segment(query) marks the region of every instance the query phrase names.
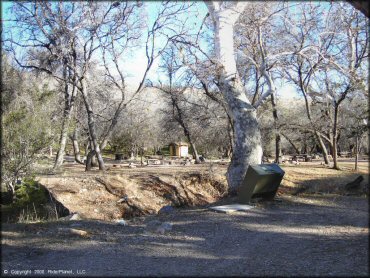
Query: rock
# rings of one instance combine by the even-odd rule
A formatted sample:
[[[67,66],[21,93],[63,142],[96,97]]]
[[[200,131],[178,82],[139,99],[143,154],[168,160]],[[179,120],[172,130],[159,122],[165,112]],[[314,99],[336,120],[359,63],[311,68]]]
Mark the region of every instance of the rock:
[[[168,205],[164,206],[158,211],[158,214],[163,214],[170,213],[174,212],[174,208],[172,206]]]
[[[59,218],[59,220],[65,221],[82,220],[82,219],[78,213],[73,213],[75,214],[71,214],[64,217]]]
[[[126,221],[123,219],[118,219],[114,221],[117,225],[127,226],[128,225]]]
[[[74,214],[73,214],[69,220],[73,220],[71,221],[76,220],[81,220],[82,219],[78,213]]]
[[[98,213],[100,211],[98,209],[94,209],[94,212]]]
[[[84,237],[89,235],[90,234],[86,231],[78,229],[68,228],[58,228],[57,230],[58,234],[66,236],[80,236]]]
[[[129,163],[129,166],[127,167],[132,168],[136,168],[136,165],[132,163]]]

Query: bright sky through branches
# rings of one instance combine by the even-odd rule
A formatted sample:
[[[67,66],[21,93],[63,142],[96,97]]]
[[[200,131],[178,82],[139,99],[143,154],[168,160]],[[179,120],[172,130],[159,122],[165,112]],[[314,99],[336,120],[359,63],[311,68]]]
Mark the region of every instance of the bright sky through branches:
[[[137,47],[128,52],[120,62],[121,66],[125,69],[126,83],[130,89],[135,89],[141,80],[146,67],[147,59],[145,55],[145,47],[143,44],[141,47]],[[194,6],[191,7],[192,11],[188,13],[180,15],[178,19],[182,20],[194,28],[194,32],[199,29],[202,22],[208,11],[206,5],[202,2],[193,2]],[[149,2],[144,2],[143,8],[147,15],[148,25],[149,27],[153,23],[158,12],[161,6],[161,2],[147,1]],[[10,23],[7,21],[12,19],[12,14],[10,9],[13,3],[9,1],[3,1],[2,3],[2,13],[1,11],[3,28],[5,31]],[[159,56],[154,62],[147,78],[155,82],[159,79],[163,80],[163,74],[159,68],[160,60]],[[277,88],[279,95],[284,95],[284,97],[293,97],[297,96],[295,88],[288,84],[280,84],[283,85]],[[164,37],[159,37],[156,43],[159,49],[164,43]],[[12,29],[13,36],[18,36],[17,30]],[[205,49],[207,47],[201,44],[201,47]],[[194,13],[196,9],[197,13]],[[193,15],[197,14],[197,16]]]

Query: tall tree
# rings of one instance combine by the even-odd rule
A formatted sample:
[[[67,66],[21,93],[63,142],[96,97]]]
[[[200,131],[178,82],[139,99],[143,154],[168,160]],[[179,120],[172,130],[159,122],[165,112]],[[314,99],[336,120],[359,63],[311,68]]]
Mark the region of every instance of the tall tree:
[[[214,29],[214,44],[217,68],[217,85],[225,98],[228,105],[229,113],[233,120],[234,126],[235,141],[232,159],[227,172],[227,178],[230,189],[233,190],[240,186],[249,165],[257,164],[261,163],[262,155],[261,137],[258,122],[256,115],[256,108],[252,106],[246,95],[236,66],[234,46],[234,27],[241,13],[249,3],[245,2],[214,2],[205,2],[208,8],[212,21]]]

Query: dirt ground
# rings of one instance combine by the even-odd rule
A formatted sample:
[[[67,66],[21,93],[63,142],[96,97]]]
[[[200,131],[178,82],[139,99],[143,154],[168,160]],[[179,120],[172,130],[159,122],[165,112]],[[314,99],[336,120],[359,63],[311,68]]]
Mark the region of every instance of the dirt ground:
[[[169,183],[185,190],[177,196],[183,196],[188,186],[194,194],[191,199],[202,201],[187,207],[180,207],[166,214],[152,214],[129,218],[125,226],[115,223],[113,215],[108,219],[93,220],[57,221],[34,223],[2,224],[2,274],[16,276],[30,269],[30,274],[82,276],[244,276],[367,276],[369,272],[368,258],[369,232],[368,197],[360,192],[344,192],[344,185],[361,174],[365,177],[364,185],[368,187],[368,163],[363,163],[358,174],[348,169],[339,172],[314,163],[282,166],[286,173],[275,201],[258,203],[249,211],[224,214],[208,210],[211,205],[236,203],[236,197],[222,197],[222,173],[227,170],[225,165],[211,165],[161,168],[161,172],[154,167],[130,169],[115,167],[104,178],[103,182],[108,182],[113,193],[122,190],[117,184],[125,178],[129,180],[127,188],[141,189],[135,184],[142,179],[157,180],[158,176],[164,184]],[[55,185],[54,179],[74,192],[60,194],[60,196],[89,196],[82,189],[89,185],[93,189],[98,173],[93,171],[89,177],[81,175],[83,169],[67,164],[68,169],[57,177],[49,177],[49,185]],[[175,200],[163,195],[163,190],[145,208],[152,207],[154,213],[162,205]],[[152,223],[172,223],[172,229],[163,233],[149,229]],[[204,183],[209,190],[207,199],[198,198],[193,191]],[[65,233],[69,229],[81,230],[83,234]],[[110,193],[113,205],[119,197]],[[97,182],[103,193],[106,189],[102,182]],[[103,204],[95,203],[95,209],[101,209]],[[189,178],[186,184],[179,182],[185,177]],[[134,191],[126,191],[126,195],[133,196]],[[139,193],[146,197],[145,187]],[[73,179],[86,181],[75,183]]]

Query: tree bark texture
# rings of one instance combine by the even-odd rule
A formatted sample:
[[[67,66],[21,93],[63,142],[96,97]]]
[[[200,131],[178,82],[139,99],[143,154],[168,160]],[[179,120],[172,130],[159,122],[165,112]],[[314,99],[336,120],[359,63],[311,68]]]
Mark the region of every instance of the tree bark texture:
[[[255,108],[251,104],[247,98],[236,67],[233,39],[233,29],[241,11],[239,11],[233,7],[222,10],[213,9],[210,5],[209,9],[213,19],[215,30],[215,49],[218,65],[218,86],[224,97],[228,106],[229,114],[232,118],[234,125],[235,142],[233,147],[233,155],[227,173],[227,177],[229,188],[233,191],[241,185],[248,167],[250,165],[261,163],[262,155],[261,137]],[[214,2],[213,7],[221,5]]]
[[[357,171],[358,171],[358,166],[359,150],[359,137],[357,133],[356,137],[355,148],[356,153],[355,154],[355,166],[354,170]]]
[[[333,162],[333,168],[339,170],[339,167],[337,159],[337,155],[338,151],[337,152],[338,143],[337,145],[338,139],[338,127],[337,129],[338,124],[338,120],[339,104],[338,105],[336,104],[334,108],[334,118],[333,133],[332,144]]]
[[[68,131],[70,123],[71,117],[71,111],[66,109],[63,117],[61,133],[59,141],[59,149],[58,149],[54,165],[53,169],[54,168],[55,169],[59,168],[63,164],[65,151],[66,144],[68,136]]]
[[[76,89],[74,85],[71,92],[68,79],[67,65],[64,65],[63,73],[64,83],[65,81],[64,88],[64,109],[63,116],[61,133],[59,141],[59,149],[58,149],[53,169],[59,168],[63,164],[66,144],[68,136],[69,125],[71,121],[71,117],[74,105],[75,91]]]
[[[319,142],[320,148],[321,148],[324,161],[325,164],[328,165],[329,165],[329,158],[327,149],[324,143],[322,138],[319,133],[315,130],[315,136],[318,142]]]
[[[97,141],[95,122],[93,111],[88,98],[87,87],[86,82],[83,78],[81,81],[81,91],[83,98],[88,118],[88,120],[89,134],[92,142],[92,146],[94,150],[97,160],[98,160],[99,170],[104,170],[104,162],[101,154],[100,147]],[[87,172],[89,170],[87,166],[86,168]]]
[[[281,137],[280,133],[279,122],[278,124],[279,119],[278,115],[276,102],[274,93],[272,93],[271,96],[271,101],[273,110],[272,112],[274,121],[275,139],[275,163],[281,164]]]
[[[71,138],[73,144],[74,154],[75,161],[80,164],[84,164],[81,160],[80,151],[78,141],[78,129],[77,126],[74,130],[72,135]]]

